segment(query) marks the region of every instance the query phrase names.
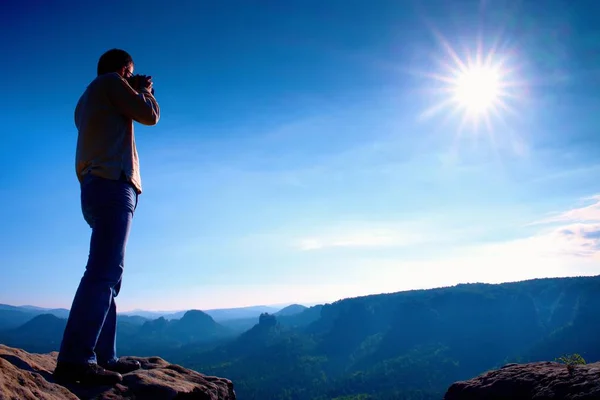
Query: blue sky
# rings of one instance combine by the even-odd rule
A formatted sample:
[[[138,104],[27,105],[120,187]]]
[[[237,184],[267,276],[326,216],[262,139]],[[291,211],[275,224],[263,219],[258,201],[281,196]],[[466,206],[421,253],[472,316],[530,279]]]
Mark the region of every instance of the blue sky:
[[[406,1],[301,1],[157,2],[3,2],[0,9],[3,60],[0,64],[2,131],[0,187],[0,303],[68,308],[86,263],[90,231],[81,215],[74,163],[76,136],[72,112],[80,94],[95,75],[97,59],[106,49],[121,47],[132,54],[138,73],[152,74],[162,117],[157,127],[135,126],[144,186],[129,242],[120,309],[168,310],[298,302],[313,303],[366,294],[451,285],[461,282],[500,282],[550,276],[597,275],[600,271],[600,202],[598,118],[600,70],[597,19],[600,7],[591,1],[568,2]],[[490,124],[461,124],[462,113],[448,107],[433,113],[426,112],[449,97],[437,76],[451,77],[451,48],[463,62],[479,48],[496,64],[503,63],[506,109],[490,115]]]

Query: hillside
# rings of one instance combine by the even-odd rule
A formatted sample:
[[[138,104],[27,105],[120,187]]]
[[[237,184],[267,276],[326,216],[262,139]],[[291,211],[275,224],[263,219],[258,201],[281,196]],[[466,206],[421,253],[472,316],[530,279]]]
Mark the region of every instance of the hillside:
[[[4,304],[0,304],[0,331],[14,329],[35,317],[44,314],[50,314],[60,318],[67,318],[69,311],[65,309],[52,309],[30,306],[13,306]]]
[[[299,305],[292,305],[294,306],[289,306],[273,314],[277,317],[280,324],[287,327],[295,327],[297,328],[306,326],[319,319],[321,314],[322,305],[316,305],[309,308]],[[233,332],[240,334],[252,328],[258,321],[258,317],[252,317],[254,318],[233,319],[220,322],[222,325],[228,328]]]
[[[35,317],[18,328],[0,332],[0,343],[15,347],[24,348],[31,352],[44,353],[58,350],[66,324],[66,319],[62,319],[50,314],[42,314]]]
[[[280,309],[272,306],[248,306],[244,307],[201,310],[205,313],[211,316],[215,321],[220,322],[241,319],[256,319],[262,313],[267,312],[272,313],[276,312]],[[175,311],[153,311],[139,310],[140,309],[121,313],[120,315],[143,317],[150,320],[157,319],[162,317],[167,320],[181,319],[189,310]]]
[[[276,316],[289,316],[298,314],[306,310],[307,308],[308,307],[298,304],[292,304],[280,310],[275,313]]]
[[[566,353],[579,353],[589,362],[600,361],[600,314],[594,312],[600,300],[600,277],[542,279],[506,284],[468,284],[431,290],[420,290],[347,299],[323,306],[319,319],[304,327],[290,328],[274,320],[270,325],[260,324],[234,341],[221,345],[217,349],[189,354],[181,359],[181,364],[213,374],[224,374],[237,382],[240,398],[282,399],[330,399],[362,395],[364,399],[440,399],[453,382],[470,378],[510,362],[550,361]]]
[[[141,356],[168,355],[178,351],[188,344],[194,343],[196,347],[206,343],[209,349],[213,343],[218,343],[234,335],[231,331],[213,320],[209,315],[197,310],[190,310],[184,314],[182,318],[169,321],[162,317],[152,321],[136,316],[118,316],[118,324],[117,347],[120,354],[132,354]],[[43,314],[37,316],[16,328],[0,331],[0,343],[19,348],[32,352],[44,352],[58,351],[64,330],[66,326],[66,319],[60,318],[50,314]]]

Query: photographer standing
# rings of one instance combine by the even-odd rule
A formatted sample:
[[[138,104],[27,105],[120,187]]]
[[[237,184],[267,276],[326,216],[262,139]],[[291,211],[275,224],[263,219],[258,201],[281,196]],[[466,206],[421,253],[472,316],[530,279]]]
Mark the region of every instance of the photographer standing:
[[[158,123],[160,113],[158,104],[154,97],[151,77],[133,74],[134,64],[130,55],[122,49],[112,49],[103,54],[99,59],[96,78],[90,83],[80,98],[75,110],[75,124],[78,130],[76,154],[76,171],[81,189],[81,205],[84,218],[92,229],[89,254],[86,269],[75,295],[62,341],[54,376],[57,381],[63,383],[79,382],[89,384],[113,384],[122,381],[122,374],[141,368],[139,362],[120,359],[116,356],[116,336],[117,314],[115,300],[120,290],[123,271],[126,245],[132,220],[142,188],[134,133],[133,120],[145,125],[154,125]]]

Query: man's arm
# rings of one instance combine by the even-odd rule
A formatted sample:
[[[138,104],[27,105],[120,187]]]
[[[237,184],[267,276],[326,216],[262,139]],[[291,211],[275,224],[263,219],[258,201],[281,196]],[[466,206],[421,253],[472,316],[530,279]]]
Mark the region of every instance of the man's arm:
[[[156,125],[160,117],[160,110],[157,101],[147,88],[140,89],[140,92],[136,92],[125,80],[117,76],[109,78],[108,87],[108,96],[111,101],[122,114],[144,125]]]

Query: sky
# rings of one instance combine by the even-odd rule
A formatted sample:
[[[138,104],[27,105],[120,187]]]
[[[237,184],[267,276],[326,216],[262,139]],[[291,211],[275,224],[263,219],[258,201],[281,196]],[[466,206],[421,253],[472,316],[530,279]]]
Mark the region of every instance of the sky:
[[[600,113],[600,31],[595,22],[600,15],[600,4],[590,1],[523,1],[375,0],[205,1],[53,2],[28,0],[0,2],[0,89],[1,136],[0,153],[0,303],[69,308],[87,260],[90,231],[82,216],[74,162],[77,134],[72,113],[79,97],[93,78],[99,56],[109,48],[123,48],[133,56],[136,72],[152,76],[162,115],[157,126],[135,126],[144,190],[139,200],[128,244],[122,290],[117,300],[119,311],[202,309],[268,304],[329,302],[348,297],[476,282],[501,283],[535,278],[600,275]],[[480,98],[468,106],[457,100],[457,81],[483,65],[496,76],[493,101]],[[483,90],[487,82],[479,81],[470,90]]]

